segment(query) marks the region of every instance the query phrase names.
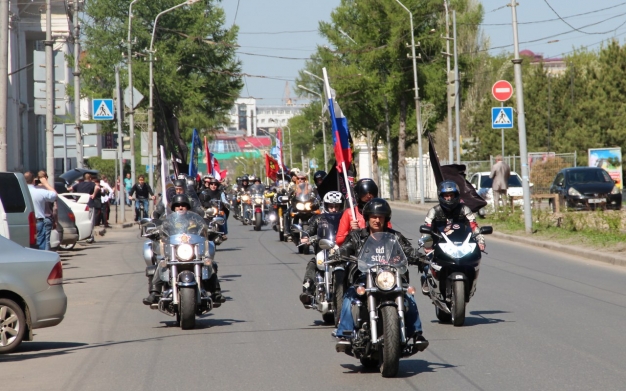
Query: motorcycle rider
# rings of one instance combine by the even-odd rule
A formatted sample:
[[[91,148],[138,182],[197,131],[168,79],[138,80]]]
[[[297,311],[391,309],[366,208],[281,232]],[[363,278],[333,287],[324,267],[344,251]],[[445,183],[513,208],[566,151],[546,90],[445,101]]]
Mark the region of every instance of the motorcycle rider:
[[[240,192],[244,192],[245,193],[250,185],[249,175],[244,175],[242,178],[241,185],[239,189]],[[253,174],[252,177],[254,178]]]
[[[350,231],[365,228],[366,222],[363,217],[362,214],[363,207],[371,200],[378,197],[378,187],[375,182],[375,181],[369,178],[364,178],[357,181],[354,187],[354,192],[356,200],[356,204],[354,209],[357,220],[353,220],[351,209],[346,209],[340,221],[337,233],[336,241],[337,245],[341,245],[346,239]],[[387,228],[392,228],[390,220]]]
[[[325,171],[321,170],[317,171],[316,171],[313,176],[313,180],[316,187],[319,187],[322,182],[327,175],[327,174]]]
[[[174,195],[181,195],[187,194],[187,181],[184,179],[176,179],[174,182]],[[199,200],[197,197],[189,197],[189,201],[191,206],[191,210],[196,213],[202,216],[204,215],[204,210],[203,210]],[[155,206],[155,210],[153,212],[153,218],[158,219],[165,215],[165,207],[161,201]]]
[[[323,199],[323,206],[322,213],[313,216],[309,221],[309,225],[306,231],[310,237],[317,233],[319,222],[325,219],[325,214],[334,213],[342,213],[344,206],[344,202],[343,195],[337,191],[331,191],[326,193]],[[314,256],[307,264],[303,282],[303,289],[299,298],[303,305],[307,305],[311,304],[314,293],[314,283],[316,268],[316,259]],[[300,242],[306,244],[310,241],[308,236],[303,236]]]
[[[389,204],[383,198],[372,198],[362,209],[363,217],[366,223],[365,228],[351,231],[343,244],[337,251],[343,256],[358,255],[365,242],[371,233],[382,232],[387,232],[395,235],[410,264],[418,263],[420,254],[401,233],[388,227],[392,214]],[[418,351],[423,351],[430,343],[423,337],[421,323],[416,303],[412,295],[405,295],[406,308],[405,319],[406,334],[408,338],[413,338],[415,343],[418,347]],[[337,351],[345,351],[344,346],[351,344],[343,335],[344,331],[353,331],[355,326],[352,314],[352,301],[358,298],[354,287],[350,287],[345,294],[339,323],[336,333],[338,340],[338,345],[345,345]],[[408,271],[402,277],[407,283],[409,279]],[[357,270],[356,281],[360,277]]]
[[[211,200],[217,200],[221,201],[221,209],[225,214],[224,224],[221,226],[223,231],[222,240],[226,241],[228,232],[227,223],[230,211],[227,206],[228,202],[225,194],[220,187],[221,185],[217,179],[211,175],[205,175],[203,179],[203,188],[199,195],[200,202],[203,208],[209,208]]]
[[[172,200],[171,205],[171,209],[173,213],[167,216],[162,226],[162,230],[167,230],[169,226],[183,224],[194,225],[198,227],[206,226],[204,219],[199,215],[190,210],[191,206],[190,200],[188,196],[184,194],[176,194]],[[207,291],[211,293],[212,299],[216,308],[226,301],[221,293],[221,289],[217,275],[218,270],[217,265],[214,261],[213,266],[214,272],[209,280],[203,281],[203,287]],[[164,282],[160,279],[162,269],[160,264],[153,277],[150,286],[150,295],[142,300],[145,305],[157,304],[161,293]],[[185,216],[184,220],[180,216]]]
[[[440,225],[444,224],[450,228],[455,223],[460,223],[469,224],[471,229],[475,236],[479,247],[481,251],[485,251],[485,240],[483,235],[479,233],[479,228],[474,214],[468,206],[464,205],[461,201],[460,192],[455,182],[450,180],[441,182],[438,188],[438,197],[439,203],[429,210],[425,219],[425,224],[430,227],[434,224]],[[428,295],[429,289],[426,279],[426,275],[428,270],[428,265],[424,265],[422,269],[423,273],[421,277],[422,293]],[[429,253],[432,249],[425,249]]]

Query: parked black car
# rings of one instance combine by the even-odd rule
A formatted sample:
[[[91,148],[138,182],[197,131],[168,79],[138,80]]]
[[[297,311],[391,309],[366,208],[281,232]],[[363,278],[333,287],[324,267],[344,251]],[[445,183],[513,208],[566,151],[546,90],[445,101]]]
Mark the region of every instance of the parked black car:
[[[67,187],[72,186],[77,180],[82,178],[85,173],[89,173],[93,175],[98,175],[98,170],[75,168],[68,171],[55,178],[55,183],[54,185],[55,189],[59,194],[68,192]]]
[[[594,210],[597,208],[603,208],[620,210],[622,202],[622,193],[606,170],[598,167],[575,167],[561,170],[556,176],[550,188],[550,193],[556,193],[562,196],[562,206],[578,210]]]

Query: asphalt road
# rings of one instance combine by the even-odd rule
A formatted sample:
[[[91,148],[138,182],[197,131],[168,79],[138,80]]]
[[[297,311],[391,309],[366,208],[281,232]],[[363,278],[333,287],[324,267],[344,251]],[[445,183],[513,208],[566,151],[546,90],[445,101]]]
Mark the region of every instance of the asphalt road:
[[[460,328],[437,323],[432,304],[421,294],[417,299],[425,334],[432,344],[425,352],[401,361],[399,378],[383,379],[378,372],[364,372],[357,359],[335,352],[331,328],[322,324],[319,312],[304,309],[298,299],[307,256],[296,255],[293,244],[277,242],[278,234],[267,228],[258,233],[236,221],[230,221],[230,239],[218,248],[219,273],[228,302],[198,321],[198,329],[185,331],[173,326],[173,319],[140,303],[148,291],[137,229],[111,230],[92,246],[77,246],[77,250],[63,254],[68,311],[65,320],[58,327],[36,330],[34,342],[25,342],[17,353],[0,357],[3,389],[31,390],[343,390],[625,390],[626,337],[621,325],[626,324],[626,269],[516,245],[488,238],[476,295],[469,304],[466,325]],[[416,242],[418,225],[423,221],[423,213],[395,208],[393,218],[394,226]],[[413,281],[417,281],[417,269],[411,269]]]

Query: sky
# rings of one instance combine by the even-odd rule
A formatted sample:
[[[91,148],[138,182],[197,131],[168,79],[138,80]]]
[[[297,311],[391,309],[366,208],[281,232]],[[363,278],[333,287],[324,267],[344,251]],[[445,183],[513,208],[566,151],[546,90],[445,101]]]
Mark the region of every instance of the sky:
[[[238,55],[243,64],[242,71],[249,75],[244,78],[245,85],[240,96],[259,98],[258,105],[280,105],[284,96],[285,84],[289,80],[291,98],[296,98],[295,81],[299,70],[304,67],[304,62],[316,49],[316,45],[327,44],[317,31],[319,20],[329,21],[332,10],[339,5],[340,0],[222,0],[221,5],[226,13],[226,25],[238,24],[240,28]],[[577,47],[586,46],[590,49],[598,48],[601,42],[616,36],[622,43],[626,34],[626,0],[518,0],[517,12],[520,48],[543,54],[545,58],[562,56]],[[482,0],[485,13],[482,27],[484,32],[490,39],[490,53],[513,52],[512,15],[508,0]],[[306,103],[308,99],[301,99],[299,103]]]

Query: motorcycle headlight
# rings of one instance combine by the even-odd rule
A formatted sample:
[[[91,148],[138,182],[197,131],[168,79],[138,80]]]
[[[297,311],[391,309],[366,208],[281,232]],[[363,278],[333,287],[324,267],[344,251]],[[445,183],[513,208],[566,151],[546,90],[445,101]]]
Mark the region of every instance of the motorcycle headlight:
[[[572,196],[581,196],[581,193],[579,191],[572,187],[570,187],[568,191],[568,194]]]
[[[376,284],[379,289],[386,291],[391,290],[396,284],[396,278],[393,272],[385,271],[381,271],[376,277]]]
[[[263,202],[264,201],[260,198],[256,198],[255,201],[256,204],[262,204]]]
[[[245,195],[240,198],[242,199],[240,200],[247,201],[249,200],[249,196],[247,195]]]
[[[182,244],[177,247],[176,252],[176,256],[182,261],[188,261],[194,258],[194,249],[192,245],[188,244]]]
[[[439,243],[440,248],[447,254],[453,258],[457,259],[465,256],[475,251],[476,243],[464,243],[458,246],[452,243]]]
[[[620,194],[620,191],[618,187],[616,186],[615,185],[611,192],[611,194]]]
[[[218,213],[217,208],[213,207],[212,207],[207,210],[207,211],[211,216],[216,215]]]
[[[308,211],[310,211],[312,207],[312,203],[311,202],[307,202],[306,204],[305,202],[305,209]]]
[[[297,203],[296,205],[296,209],[300,211],[305,210],[305,204],[303,203]]]

